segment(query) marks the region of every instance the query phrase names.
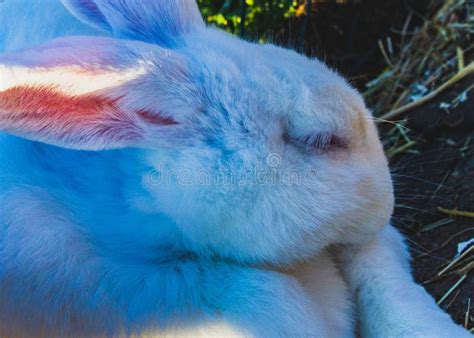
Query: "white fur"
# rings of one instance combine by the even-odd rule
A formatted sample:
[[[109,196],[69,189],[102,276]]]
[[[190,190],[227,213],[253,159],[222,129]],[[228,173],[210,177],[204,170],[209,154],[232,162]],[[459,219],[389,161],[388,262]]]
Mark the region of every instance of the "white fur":
[[[346,248],[341,255],[346,276],[356,297],[361,327],[361,332],[364,337],[394,337],[414,337],[427,338],[472,337],[469,333],[459,326],[454,325],[450,317],[439,309],[435,302],[420,285],[415,284],[411,275],[408,259],[408,255],[404,248],[402,236],[391,226],[386,226],[374,240],[359,248]]]
[[[393,192],[386,160],[372,118],[359,94],[334,72],[320,62],[281,48],[245,42],[215,29],[205,28],[193,0],[62,0],[73,15],[66,11],[59,0],[44,1],[6,0],[0,3],[0,51],[0,127],[16,136],[0,133],[0,336],[182,336],[355,337],[355,322],[360,326],[364,337],[461,337],[469,334],[451,321],[410,277],[408,259],[400,235],[388,224],[393,206]],[[60,106],[54,99],[34,106],[24,105],[27,96],[11,97],[8,90],[20,86],[33,89],[44,86],[53,94],[66,94],[67,110],[58,121],[49,116]],[[81,117],[90,102],[83,94],[102,96],[111,102],[103,111]],[[326,140],[335,135],[347,142],[344,147],[318,148],[308,140]],[[57,37],[66,37],[39,47],[30,47]],[[75,37],[71,35],[102,35],[114,37]],[[96,31],[82,24],[73,16],[101,31]]]

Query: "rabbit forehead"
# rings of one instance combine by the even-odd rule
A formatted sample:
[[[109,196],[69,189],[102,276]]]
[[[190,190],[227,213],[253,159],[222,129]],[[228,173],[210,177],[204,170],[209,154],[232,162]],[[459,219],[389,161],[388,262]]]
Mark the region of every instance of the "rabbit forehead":
[[[229,100],[228,105],[233,105],[236,113],[250,114],[254,113],[260,115],[269,114],[276,118],[281,117],[300,119],[306,119],[306,123],[317,125],[319,121],[326,123],[331,122],[337,124],[348,118],[347,114],[356,111],[361,111],[365,109],[364,103],[357,92],[349,86],[345,80],[316,59],[310,59],[300,55],[295,52],[271,45],[256,45],[227,36],[216,35],[213,41],[205,43],[198,48],[193,47],[193,53],[201,61],[197,68],[202,71],[201,76],[208,97],[212,97],[212,101],[222,103]],[[248,105],[247,110],[237,105]]]

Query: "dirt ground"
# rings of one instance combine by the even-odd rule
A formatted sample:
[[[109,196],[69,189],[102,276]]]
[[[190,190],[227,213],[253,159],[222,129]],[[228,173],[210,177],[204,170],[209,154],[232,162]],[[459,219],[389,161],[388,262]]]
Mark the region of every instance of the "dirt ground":
[[[407,235],[412,252],[415,277],[434,297],[438,301],[466,274],[465,279],[440,304],[459,323],[472,329],[474,317],[474,310],[467,315],[469,304],[472,309],[474,301],[474,274],[472,268],[474,257],[472,253],[459,264],[439,278],[437,274],[456,257],[458,244],[474,238],[474,217],[456,217],[439,210],[439,208],[474,211],[474,92],[468,97],[467,101],[452,110],[439,109],[441,102],[449,102],[466,88],[474,83],[474,77],[470,77],[428,104],[409,113],[408,126],[416,136],[417,144],[413,150],[419,153],[406,154],[393,158],[391,166],[393,170],[396,189],[397,205],[393,219],[395,224]]]

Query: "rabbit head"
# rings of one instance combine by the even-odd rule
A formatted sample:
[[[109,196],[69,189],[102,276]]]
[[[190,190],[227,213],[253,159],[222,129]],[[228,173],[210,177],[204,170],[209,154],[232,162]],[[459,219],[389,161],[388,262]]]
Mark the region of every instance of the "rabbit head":
[[[71,37],[55,40],[44,45],[0,56],[0,129],[25,138],[67,148],[94,151],[122,148],[140,148],[140,166],[141,185],[133,188],[142,195],[133,206],[143,212],[164,214],[174,221],[194,250],[211,252],[220,256],[241,261],[283,263],[313,255],[329,244],[361,241],[388,222],[393,207],[392,186],[386,160],[371,116],[359,94],[337,74],[318,61],[275,46],[250,43],[204,25],[194,0],[121,1],[117,0],[62,0],[67,8],[79,19],[98,29],[111,33],[114,37]],[[134,162],[126,166],[133,171]]]

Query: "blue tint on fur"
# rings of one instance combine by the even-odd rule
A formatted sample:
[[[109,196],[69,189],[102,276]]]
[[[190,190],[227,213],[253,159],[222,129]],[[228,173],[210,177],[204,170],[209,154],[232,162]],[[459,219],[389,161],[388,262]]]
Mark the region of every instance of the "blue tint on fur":
[[[133,149],[93,152],[64,149],[0,133],[0,268],[0,332],[27,335],[120,335],[155,330],[191,329],[195,326],[218,325],[234,327],[236,332],[265,336],[309,336],[323,329],[302,286],[291,276],[267,270],[249,267],[253,262],[248,253],[235,253],[236,260],[218,258],[220,249],[208,244],[199,244],[171,216],[156,210],[156,206],[169,200],[156,201],[143,181],[143,174],[154,170],[146,150]],[[95,0],[99,12],[80,6],[88,1],[67,1],[79,18],[98,27],[112,28],[112,35],[157,43],[166,47],[182,46],[183,37],[192,27],[198,31],[204,28],[194,1],[184,0],[141,1]],[[94,35],[99,33],[82,24],[64,10],[56,0],[49,0],[36,7],[26,0],[6,0],[0,9],[0,21],[8,28],[1,31],[0,45],[3,52],[15,50],[37,44],[53,38],[72,35]],[[222,139],[220,131],[207,125],[207,142],[220,159],[225,154],[223,165],[236,164],[233,170],[240,170],[242,161],[232,160],[231,156],[243,145],[240,140]],[[236,123],[230,119],[227,107],[233,108],[230,101],[208,112],[209,119],[222,119],[222,130]],[[177,97],[185,90],[187,104],[195,99],[186,84],[178,84]],[[265,248],[247,244],[249,252],[265,252]],[[212,77],[204,81],[217,81],[226,85],[230,79]],[[172,152],[167,158],[180,161],[184,155]],[[200,212],[195,221],[205,222],[208,215]],[[124,48],[123,59],[136,57]],[[178,212],[188,211],[186,206],[174,205]],[[217,93],[205,93],[210,101],[214,101]],[[172,97],[165,107],[176,109]],[[183,52],[193,62],[193,50]],[[189,144],[199,153],[201,144]],[[232,252],[227,241],[220,246]],[[244,123],[237,120],[236,126],[241,129]],[[186,200],[185,190],[179,199]],[[199,68],[189,76],[201,73]],[[207,203],[204,192],[200,199]],[[178,145],[170,134],[171,143]],[[216,202],[222,202],[220,196],[216,196]],[[207,163],[212,170],[214,163]]]
[[[284,288],[285,284],[294,285],[292,280],[274,273],[254,270],[243,267],[212,262],[212,252],[200,251],[199,258],[187,248],[190,244],[169,217],[155,212],[137,212],[129,206],[137,196],[145,200],[148,192],[137,190],[142,184],[137,173],[153,169],[140,167],[143,162],[141,152],[133,149],[97,152],[69,150],[8,135],[1,133],[0,138],[0,201],[3,210],[0,214],[0,328],[2,332],[54,335],[128,334],[157,329],[183,328],[215,323],[226,317],[227,325],[239,325],[243,330],[261,335],[267,334],[280,335],[301,326],[300,332],[312,332],[311,315],[301,310],[297,288]],[[0,44],[2,51],[16,50],[56,37],[96,33],[67,14],[57,1],[49,0],[38,7],[24,0],[7,0],[0,10],[2,26]],[[120,35],[147,38],[165,45],[174,45],[171,36],[179,30],[175,22],[160,17],[161,13],[158,9],[159,31],[140,26],[137,31],[127,29]],[[254,323],[247,318],[248,313],[254,313],[269,324]],[[272,301],[271,313],[261,306],[260,299]],[[288,321],[286,311],[293,306],[295,319]],[[102,21],[102,16],[92,13],[88,20]],[[275,319],[280,322],[286,322],[284,326],[271,323]],[[17,33],[18,28],[24,33],[20,38]],[[162,22],[171,24],[168,29]]]
[[[209,337],[236,335],[268,337],[353,337],[349,289],[326,247],[331,244],[360,244],[380,233],[394,206],[388,167],[372,118],[359,95],[341,78],[319,62],[278,47],[251,44],[211,28],[205,28],[194,0],[61,0],[72,12],[67,12],[58,0],[5,0],[0,3],[0,53],[0,71],[12,78],[0,79],[1,107],[14,107],[0,110],[0,126],[25,139],[0,132],[0,336],[119,336],[144,333]],[[405,265],[395,270],[402,255],[381,243],[383,256],[358,254],[353,246],[346,266],[354,288],[364,285],[360,303],[378,301],[372,295],[385,295],[377,310],[393,300],[396,307],[399,295],[391,296],[386,287],[372,288],[372,281],[379,278],[381,286],[396,284],[397,278],[383,279],[381,266],[391,261],[388,271],[403,276],[410,287],[410,276]],[[63,125],[50,116],[49,106],[15,110],[19,100],[11,90],[19,86],[29,93],[46,78],[48,93],[59,94],[72,105],[85,99],[83,90],[103,82],[107,84],[86,95],[96,95],[106,107],[88,119],[75,116],[77,105],[61,116]],[[295,139],[341,132],[351,140],[352,152],[334,153],[296,147],[283,139],[285,134]],[[317,172],[317,181],[298,184],[283,182],[255,182],[254,169],[280,177],[289,172]],[[180,176],[186,169],[191,175],[199,172],[228,175],[242,184],[185,184]],[[139,137],[116,139],[114,126],[132,125]],[[389,232],[395,248],[404,251],[401,239]],[[40,47],[17,51],[58,37],[67,37]],[[281,156],[277,168],[268,161],[269,155]],[[374,332],[383,332],[383,314]],[[107,35],[111,37],[75,37],[71,35]],[[306,282],[301,274],[306,268],[309,276]],[[162,125],[163,117],[176,122]],[[109,128],[93,129],[102,123]],[[351,269],[356,262],[364,268]],[[318,298],[318,289],[327,290]],[[371,307],[364,309],[370,318]]]
[[[179,45],[181,41],[181,35],[187,32],[191,28],[203,27],[203,23],[194,1],[186,0],[160,1],[152,1],[132,0],[123,1],[109,0],[60,0],[70,9],[77,14],[78,18],[96,27],[113,32],[114,36],[146,41],[169,47],[175,47]]]

